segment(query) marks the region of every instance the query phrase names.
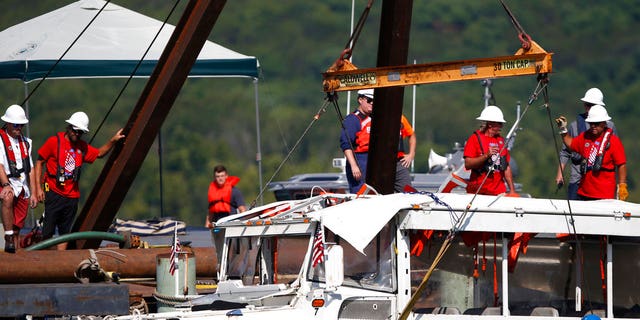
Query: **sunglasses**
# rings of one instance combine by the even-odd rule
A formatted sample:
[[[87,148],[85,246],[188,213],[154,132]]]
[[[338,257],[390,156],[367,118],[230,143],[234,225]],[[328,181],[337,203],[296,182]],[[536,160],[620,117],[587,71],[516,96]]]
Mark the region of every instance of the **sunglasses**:
[[[13,127],[17,128],[21,128],[25,125],[23,124],[11,124]]]
[[[370,104],[373,104],[374,99],[372,98],[366,97],[366,101]]]
[[[71,127],[68,129],[73,132],[75,134],[79,136],[85,133],[84,132],[83,130],[75,129]]]

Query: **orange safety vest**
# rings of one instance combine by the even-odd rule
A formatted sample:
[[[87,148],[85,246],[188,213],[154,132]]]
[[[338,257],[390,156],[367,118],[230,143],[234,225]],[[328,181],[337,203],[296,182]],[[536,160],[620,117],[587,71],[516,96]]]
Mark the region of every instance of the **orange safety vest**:
[[[355,141],[356,145],[354,152],[361,153],[368,152],[370,136],[371,124],[371,117],[366,116],[359,111],[354,112],[360,121],[361,130],[356,133],[356,137]]]
[[[210,183],[208,193],[209,209],[209,213],[231,213],[231,204],[232,188],[241,180],[235,176],[228,176],[226,181],[225,181],[224,185],[220,186],[214,181]]]
[[[0,130],[0,136],[4,145],[4,147],[8,162],[10,174],[8,176],[9,178],[13,177],[15,178],[20,177],[21,172],[24,172],[28,175],[31,169],[29,160],[28,147],[28,143],[22,136],[18,137],[19,144],[21,156],[22,166],[20,170],[17,169],[16,162],[17,160],[13,151],[13,148],[10,142],[8,134],[5,130]]]

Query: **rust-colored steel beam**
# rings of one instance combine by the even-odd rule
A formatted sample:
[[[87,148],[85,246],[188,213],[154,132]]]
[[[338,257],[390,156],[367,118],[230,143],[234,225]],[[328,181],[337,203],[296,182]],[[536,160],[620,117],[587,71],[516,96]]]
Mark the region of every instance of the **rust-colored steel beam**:
[[[89,250],[69,250],[63,251],[51,250],[29,251],[21,250],[14,254],[0,252],[0,284],[41,283],[73,283],[78,282],[74,277],[74,273],[82,261],[91,257]],[[163,254],[169,256],[170,248],[166,248],[134,249],[100,248],[96,254],[99,263],[103,270],[116,272],[120,274],[122,278],[156,278],[157,256]],[[212,277],[216,276],[216,259],[215,250],[211,247],[203,247],[197,248],[183,247],[183,251],[195,254],[196,263],[196,277]]]
[[[373,109],[370,142],[367,167],[366,181],[378,191],[383,194],[389,194],[394,192],[394,187],[401,116],[403,103],[404,87],[375,88],[375,101]],[[378,50],[377,67],[407,65],[412,8],[412,0],[384,0],[382,4],[382,10]]]
[[[126,138],[123,144],[118,144],[107,161],[95,185],[73,227],[72,231],[107,231],[113,220],[163,123],[200,52],[227,0],[190,0],[157,65],[137,103],[125,127]],[[80,240],[76,242],[76,248],[97,248],[101,240]]]

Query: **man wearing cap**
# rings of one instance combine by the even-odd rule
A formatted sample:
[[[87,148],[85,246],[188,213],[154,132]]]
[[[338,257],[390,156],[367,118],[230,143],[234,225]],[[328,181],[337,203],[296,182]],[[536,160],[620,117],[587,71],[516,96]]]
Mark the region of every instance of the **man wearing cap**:
[[[365,182],[369,146],[371,123],[371,115],[373,108],[374,89],[364,89],[358,91],[358,109],[346,117],[343,123],[344,128],[341,134],[340,141],[340,146],[344,153],[347,160],[347,166],[346,171],[351,193],[357,193]],[[417,141],[413,128],[404,115],[402,115],[399,136],[399,142],[397,155],[396,176],[394,184],[394,191],[399,192],[403,192],[406,186],[411,187],[411,177],[408,169],[415,156],[416,145]],[[403,140],[408,139],[409,148],[408,152],[405,152]]]
[[[577,192],[579,200],[616,199],[616,188],[618,199],[625,200],[628,196],[627,186],[626,182],[627,178],[626,158],[624,148],[621,141],[606,124],[611,119],[606,109],[600,105],[594,105],[589,110],[586,120],[590,128],[576,137],[571,137],[568,133],[566,118],[562,116],[556,119],[563,142],[571,151],[579,153],[584,160],[581,162],[580,169],[582,176]],[[616,171],[618,184],[616,187]]]
[[[78,182],[83,163],[92,163],[98,158],[102,158],[112,149],[116,142],[125,137],[121,129],[106,143],[98,149],[82,140],[82,135],[89,131],[89,119],[85,112],[74,112],[68,120],[66,130],[48,138],[39,150],[35,169],[36,173],[36,192],[37,200],[45,203],[45,213],[43,227],[43,239],[51,238],[54,234],[57,226],[59,236],[69,233],[77,210],[80,194]],[[65,250],[67,246],[66,242],[58,245],[58,250]]]
[[[564,183],[563,172],[566,164],[570,162],[570,177],[567,191],[569,200],[578,200],[577,192],[581,177],[580,168],[583,158],[579,153],[570,151],[564,144],[559,154],[560,158],[560,164],[557,171],[556,182],[560,188]],[[597,88],[591,88],[586,91],[584,96],[580,99],[583,104],[585,112],[577,115],[575,120],[568,125],[568,133],[571,137],[575,137],[586,131],[589,127],[585,120],[591,107],[595,105],[605,106],[603,94],[601,90]],[[619,135],[613,122],[608,119],[607,127],[613,130],[613,134]]]
[[[35,178],[32,170],[33,164],[31,156],[32,140],[23,136],[22,127],[29,122],[21,105],[12,105],[7,108],[5,113],[0,119],[6,122],[0,131],[0,137],[2,141],[0,155],[0,182],[1,186],[0,197],[2,204],[2,217],[5,234],[5,252],[14,253],[19,246],[19,232],[24,226],[29,205],[34,208],[38,205],[35,196],[31,198],[31,191],[34,190]]]
[[[371,115],[373,108],[374,89],[358,90],[358,108],[344,119],[343,124],[343,128],[340,138],[340,146],[347,160],[346,167],[346,174],[349,185],[350,193],[357,193],[365,181],[371,124]]]

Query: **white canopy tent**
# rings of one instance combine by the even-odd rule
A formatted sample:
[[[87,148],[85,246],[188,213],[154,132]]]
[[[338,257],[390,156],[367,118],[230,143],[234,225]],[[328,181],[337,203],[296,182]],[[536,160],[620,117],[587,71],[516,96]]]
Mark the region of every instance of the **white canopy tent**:
[[[17,79],[25,82],[25,96],[28,90],[27,84],[31,81],[41,79],[51,70],[47,78],[94,78],[129,77],[155,37],[157,37],[134,76],[139,77],[150,77],[175,27],[144,15],[111,3],[107,4],[102,0],[81,0],[8,28],[0,32],[0,79]],[[257,156],[260,191],[262,187],[262,179],[258,91],[259,62],[255,57],[244,55],[207,40],[190,72],[190,77],[245,77],[253,80],[255,100],[257,142]],[[104,6],[103,10],[66,54],[64,53]],[[51,69],[62,56],[55,68]],[[24,105],[28,109],[28,102]]]

